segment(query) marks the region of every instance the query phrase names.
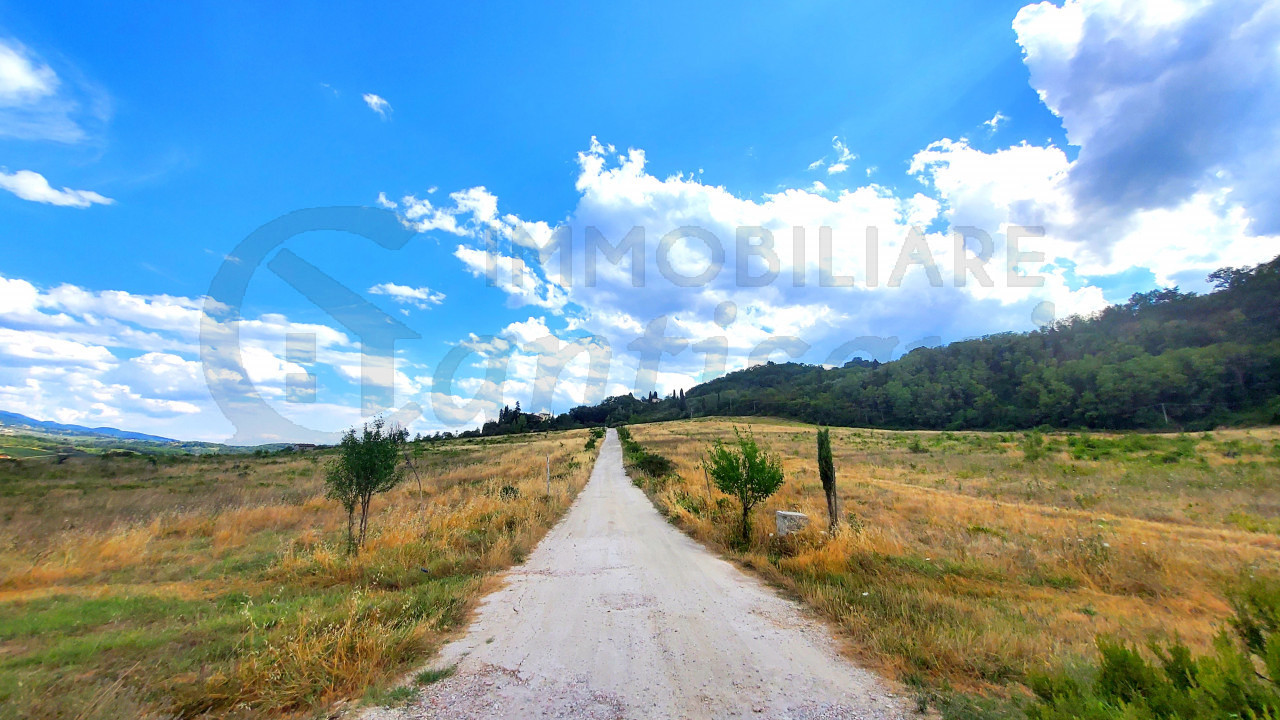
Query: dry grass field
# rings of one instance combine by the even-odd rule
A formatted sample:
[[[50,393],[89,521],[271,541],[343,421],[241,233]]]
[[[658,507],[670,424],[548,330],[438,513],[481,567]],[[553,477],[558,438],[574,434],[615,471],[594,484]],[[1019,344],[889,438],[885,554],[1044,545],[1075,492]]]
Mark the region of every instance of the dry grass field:
[[[1231,611],[1223,591],[1247,572],[1280,572],[1280,430],[1228,430],[1194,436],[881,431],[835,428],[831,432],[844,525],[832,536],[825,534],[826,510],[816,464],[816,427],[786,422],[711,419],[630,426],[641,447],[675,461],[676,475],[639,480],[664,513],[688,532],[791,591],[847,631],[848,650],[860,660],[899,679],[934,691],[949,688],[999,704],[1022,694],[1026,674],[1092,659],[1096,635],[1107,634],[1141,643],[1153,635],[1180,635],[1193,649],[1205,651]],[[750,549],[734,548],[736,504],[707,485],[699,460],[714,438],[732,439],[735,424],[785,460],[786,485],[758,509]],[[801,510],[816,522],[809,530],[782,540],[772,537],[774,510]]]
[[[413,445],[423,493],[411,473],[399,488],[374,501],[368,546],[357,558],[344,553],[345,513],[323,496],[324,453],[163,458],[72,458],[59,465],[50,459],[0,462],[0,718],[62,718],[311,716],[347,699],[395,700],[395,680],[431,654],[491,583],[490,575],[520,560],[565,511],[588,478],[596,451],[584,449],[586,430],[562,433]],[[551,453],[553,490],[545,493],[545,454]]]

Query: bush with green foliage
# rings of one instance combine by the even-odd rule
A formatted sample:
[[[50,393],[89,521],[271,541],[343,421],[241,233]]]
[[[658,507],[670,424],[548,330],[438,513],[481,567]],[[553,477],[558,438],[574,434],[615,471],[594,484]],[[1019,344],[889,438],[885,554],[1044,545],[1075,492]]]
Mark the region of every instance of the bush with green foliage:
[[[1037,462],[1045,457],[1047,453],[1045,446],[1044,434],[1037,430],[1026,432],[1021,443],[1024,456],[1024,460],[1029,463]]]
[[[1064,672],[1034,676],[1028,682],[1037,697],[1026,713],[1031,720],[1134,720],[1154,718],[1223,719],[1231,718],[1280,719],[1280,579],[1259,577],[1246,580],[1231,598],[1235,614],[1230,624],[1232,629],[1218,635],[1211,653],[1197,658],[1181,641],[1149,644],[1149,657],[1130,645],[1104,638],[1098,640],[1100,664],[1090,678]]]
[[[628,429],[620,426],[617,430],[624,454],[624,460],[627,464],[651,477],[659,478],[674,472],[674,464],[668,458],[645,449],[633,439]]]
[[[364,545],[368,526],[368,512],[373,495],[390,490],[400,483],[404,476],[404,470],[399,466],[403,446],[408,438],[408,431],[398,427],[387,428],[383,419],[379,417],[371,424],[365,424],[359,435],[353,427],[344,434],[338,447],[338,453],[326,468],[327,497],[341,503],[348,516],[348,549],[353,552]],[[358,534],[355,525],[355,512],[359,509]]]
[[[720,491],[738,499],[741,509],[741,539],[744,546],[750,542],[750,514],[756,504],[774,494],[781,486],[784,480],[782,465],[780,458],[761,449],[751,433],[744,434],[735,427],[736,442],[730,446],[717,439],[708,452],[704,462],[709,476]]]

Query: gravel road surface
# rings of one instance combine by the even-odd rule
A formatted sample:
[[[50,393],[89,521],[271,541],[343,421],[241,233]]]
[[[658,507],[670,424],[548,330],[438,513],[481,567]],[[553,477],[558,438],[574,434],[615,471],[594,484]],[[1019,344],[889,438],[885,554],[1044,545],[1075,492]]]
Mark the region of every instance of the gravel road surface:
[[[565,518],[540,543],[524,565],[508,572],[504,587],[486,597],[465,636],[445,647],[433,667],[458,666],[455,676],[427,687],[418,700],[403,708],[378,708],[365,713],[370,720],[407,720],[411,718],[901,718],[914,716],[883,681],[837,654],[830,631],[791,602],[711,553],[667,523],[625,475],[617,433],[608,431],[590,481]]]

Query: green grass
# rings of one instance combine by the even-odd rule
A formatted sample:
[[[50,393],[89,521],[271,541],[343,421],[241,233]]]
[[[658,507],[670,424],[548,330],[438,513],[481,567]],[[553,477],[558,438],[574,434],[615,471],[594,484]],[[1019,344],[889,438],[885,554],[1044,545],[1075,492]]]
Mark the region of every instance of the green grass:
[[[428,669],[417,673],[414,677],[415,683],[420,686],[425,686],[435,683],[453,676],[456,671],[456,666],[450,666],[439,669]]]

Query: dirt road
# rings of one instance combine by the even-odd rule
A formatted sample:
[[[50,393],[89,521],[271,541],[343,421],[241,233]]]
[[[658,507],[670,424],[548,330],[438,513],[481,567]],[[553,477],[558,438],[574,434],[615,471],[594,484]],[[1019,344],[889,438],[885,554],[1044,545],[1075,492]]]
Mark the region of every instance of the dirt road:
[[[406,708],[373,710],[368,716],[381,719],[402,718],[894,718],[910,716],[902,699],[892,695],[882,681],[837,655],[828,630],[754,579],[710,553],[668,524],[624,474],[619,441],[610,429],[589,482],[565,519],[545,537],[523,566],[510,571],[504,588],[486,597],[465,637],[448,645],[434,667],[457,665],[456,675],[428,687],[419,700]]]

